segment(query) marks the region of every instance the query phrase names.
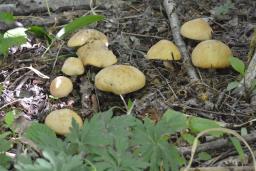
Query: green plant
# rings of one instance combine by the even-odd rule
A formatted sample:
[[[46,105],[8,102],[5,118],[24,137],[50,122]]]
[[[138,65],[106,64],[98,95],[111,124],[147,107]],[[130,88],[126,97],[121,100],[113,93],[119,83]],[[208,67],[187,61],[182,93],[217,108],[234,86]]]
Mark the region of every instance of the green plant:
[[[246,67],[244,62],[238,58],[234,57],[230,57],[229,60],[231,65],[234,70],[238,72],[240,77],[244,77],[246,72]],[[240,85],[240,82],[238,81],[233,81],[229,83],[227,87],[227,91],[230,91],[236,88]],[[251,84],[250,87],[246,87],[246,90],[249,92],[255,93],[256,89],[256,80],[254,79]],[[243,80],[245,81],[247,80]],[[244,83],[245,86],[245,82]]]
[[[188,117],[182,113],[171,110],[166,111],[161,120],[156,124],[147,117],[142,122],[131,115],[116,116],[114,118],[111,110],[110,110],[108,111],[96,114],[90,120],[86,120],[82,128],[79,128],[77,124],[73,121],[73,126],[70,132],[63,141],[57,137],[49,128],[42,124],[35,123],[26,131],[25,136],[36,144],[39,149],[43,151],[43,156],[32,162],[29,156],[23,156],[16,165],[17,170],[29,170],[33,168],[43,169],[47,167],[50,170],[71,170],[67,168],[83,168],[86,170],[93,170],[101,171],[105,170],[114,171],[122,170],[129,171],[139,171],[147,168],[151,171],[162,169],[175,171],[185,164],[185,161],[178,151],[173,142],[170,141],[170,136],[189,128],[194,134],[204,129],[220,127],[216,122],[205,119],[200,119],[197,117]],[[63,167],[60,163],[67,163],[68,160],[74,160],[74,165]],[[205,155],[200,154],[201,158],[210,157]],[[25,157],[28,162],[29,164],[23,162]]]
[[[74,166],[78,168],[85,168],[88,170],[95,168],[99,171],[103,170],[116,171],[120,170],[131,171],[139,171],[149,167],[152,171],[157,170],[161,167],[165,168],[165,170],[173,169],[171,170],[178,170],[180,166],[184,164],[184,159],[178,152],[176,148],[173,144],[168,143],[168,137],[171,132],[175,133],[175,130],[179,130],[179,128],[172,125],[173,119],[168,120],[164,119],[155,125],[152,121],[146,118],[143,122],[130,115],[118,116],[113,117],[113,113],[110,109],[109,111],[97,114],[89,121],[85,121],[84,125],[80,130],[74,121],[73,123],[73,127],[70,132],[62,142],[52,131],[44,125],[35,123],[27,130],[25,136],[36,144],[43,152],[43,158],[37,160],[33,163],[27,164],[22,161],[24,160],[19,160],[16,166],[17,170],[27,170],[34,167],[43,169],[47,166],[51,170],[65,170],[63,166],[55,163],[67,163],[66,161],[73,159],[77,162],[81,162]],[[69,167],[65,166],[66,170],[70,170]],[[48,160],[50,156],[53,160]],[[38,162],[43,160],[48,162]]]
[[[0,55],[7,56],[9,48],[21,45],[27,42],[27,35],[28,33],[32,33],[37,37],[46,39],[50,44],[47,49],[45,53],[49,50],[52,44],[58,39],[63,39],[65,35],[67,35],[73,32],[82,27],[86,26],[95,22],[100,21],[104,19],[104,17],[99,15],[89,15],[87,16],[83,16],[76,19],[63,27],[55,36],[49,33],[44,27],[36,26],[31,26],[27,28],[19,27],[18,28],[9,30],[3,34],[0,33]],[[0,13],[0,21],[2,21],[6,23],[9,23],[15,21],[15,17],[10,13]],[[11,31],[11,35],[7,33]]]
[[[38,152],[43,152],[35,157],[37,153],[25,152],[17,157],[15,164],[16,171],[36,171],[40,170],[45,171],[55,170],[74,171],[72,170],[99,171],[137,171],[148,170],[152,171],[159,170],[168,170],[177,171],[185,164],[185,160],[176,148],[175,143],[177,143],[169,138],[174,134],[179,133],[185,137],[183,140],[187,140],[191,143],[195,138],[198,133],[208,129],[217,128],[221,128],[220,123],[210,120],[186,115],[182,113],[171,110],[166,111],[160,121],[155,123],[147,117],[142,121],[131,115],[113,116],[112,110],[96,114],[89,120],[85,120],[84,125],[80,128],[73,119],[72,123],[72,127],[69,134],[62,138],[58,138],[54,132],[44,124],[34,123],[25,131],[24,138],[32,141],[35,146],[30,146]],[[9,150],[12,146],[10,142],[4,139],[11,133],[7,133],[0,136],[0,166],[7,169],[10,165],[10,158],[5,155],[5,152]],[[242,158],[243,152],[239,142],[235,139],[231,138],[231,141],[235,146]],[[198,160],[207,160],[212,157],[207,153],[198,153]],[[215,132],[210,133],[214,136],[222,136],[223,133]]]
[[[227,15],[230,11],[230,10],[234,9],[234,2],[233,4],[231,0],[227,0],[226,2],[218,6],[216,6],[213,10],[214,15],[218,17],[219,16]]]
[[[243,77],[245,75],[246,69],[244,62],[238,58],[234,57],[230,57],[229,60],[232,67],[232,68],[240,74],[240,77]],[[233,81],[229,83],[227,87],[227,91],[230,91],[238,87],[240,83],[239,81]]]
[[[0,134],[0,170],[3,171],[7,171],[7,168],[9,168],[11,160],[12,159],[4,154],[8,151],[8,150],[12,148],[12,143],[10,141],[6,140],[6,138],[9,134],[10,136],[10,132],[6,132],[2,134]]]

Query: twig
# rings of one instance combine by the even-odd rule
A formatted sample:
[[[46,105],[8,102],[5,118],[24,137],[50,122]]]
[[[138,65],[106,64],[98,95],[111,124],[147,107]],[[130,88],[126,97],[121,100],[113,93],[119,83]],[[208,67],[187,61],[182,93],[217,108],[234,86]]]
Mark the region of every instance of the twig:
[[[214,150],[222,148],[228,146],[230,146],[229,141],[228,139],[222,138],[221,139],[217,139],[217,140],[205,143],[199,145],[197,149],[197,152],[201,152],[210,150]],[[253,131],[253,132],[242,137],[249,143],[252,142],[255,142],[256,140],[256,131]],[[181,152],[184,154],[188,154],[191,153],[191,147],[180,147],[179,150]]]
[[[193,144],[191,150],[191,155],[188,163],[184,171],[188,171],[191,167],[196,151],[197,148],[199,143],[199,138],[209,133],[210,132],[220,131],[224,133],[230,134],[235,137],[244,144],[249,151],[253,161],[253,165],[254,171],[256,171],[256,161],[254,153],[252,149],[246,140],[239,134],[237,132],[230,129],[222,128],[210,128],[212,129],[207,129],[203,131],[198,134],[193,142]]]
[[[176,11],[175,13],[176,4],[174,0],[164,0],[164,2],[163,4],[169,20],[172,31],[172,32],[175,44],[176,43],[180,50],[184,59],[183,60],[184,63],[187,71],[187,73],[192,81],[198,81],[199,79],[194,68],[193,67],[191,63],[189,54],[186,48],[186,46],[180,34],[180,25]]]

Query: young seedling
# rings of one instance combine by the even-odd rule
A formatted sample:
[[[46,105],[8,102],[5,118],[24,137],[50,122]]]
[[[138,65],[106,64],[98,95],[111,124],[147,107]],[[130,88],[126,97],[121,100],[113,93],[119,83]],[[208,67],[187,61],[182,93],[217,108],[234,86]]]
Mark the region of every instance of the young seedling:
[[[233,69],[239,73],[242,78],[245,74],[246,70],[245,65],[242,60],[241,60],[238,58],[231,56],[229,59],[231,65]],[[233,81],[229,83],[227,87],[227,91],[230,91],[238,87],[240,83],[237,81]]]

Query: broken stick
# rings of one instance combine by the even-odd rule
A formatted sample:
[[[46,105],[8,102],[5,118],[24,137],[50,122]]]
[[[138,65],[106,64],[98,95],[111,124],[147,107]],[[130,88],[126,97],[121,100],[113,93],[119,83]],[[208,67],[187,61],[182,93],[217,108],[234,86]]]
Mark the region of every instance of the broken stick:
[[[180,34],[180,25],[178,17],[175,11],[176,5],[175,1],[173,0],[164,0],[163,4],[168,17],[172,32],[174,40],[175,44],[176,43],[180,50],[182,54],[183,58],[183,62],[185,63],[185,68],[186,66],[187,73],[192,81],[198,81],[199,79],[194,68],[191,63],[190,57],[185,44]]]

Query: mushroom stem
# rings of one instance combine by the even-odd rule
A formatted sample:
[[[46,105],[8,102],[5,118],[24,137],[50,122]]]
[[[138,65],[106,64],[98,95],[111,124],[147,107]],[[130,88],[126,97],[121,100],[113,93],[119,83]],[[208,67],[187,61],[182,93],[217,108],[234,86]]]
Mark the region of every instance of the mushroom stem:
[[[129,110],[125,100],[123,96],[121,94],[119,95],[126,109],[127,112]]]

